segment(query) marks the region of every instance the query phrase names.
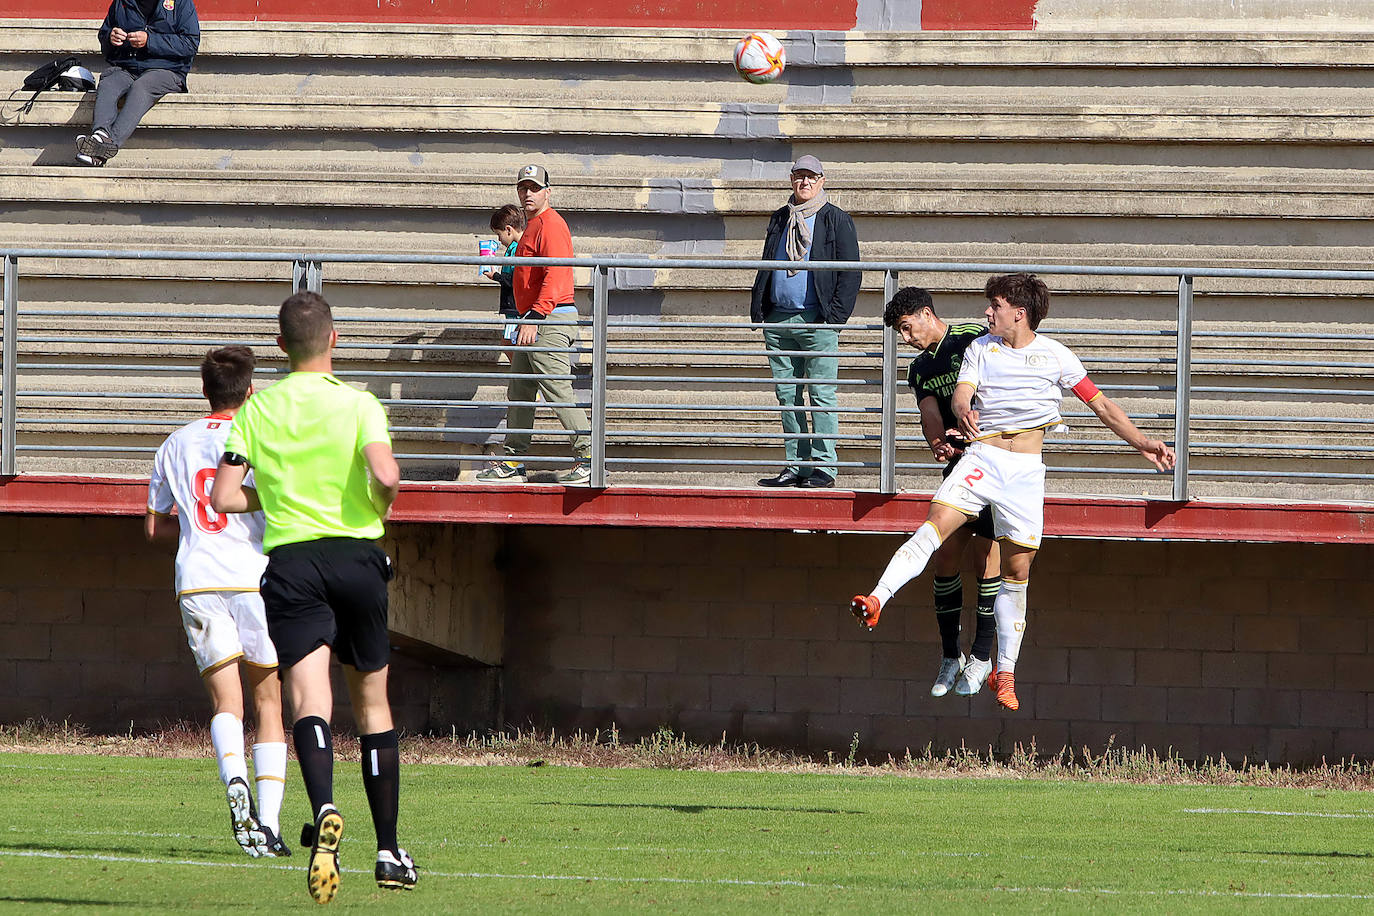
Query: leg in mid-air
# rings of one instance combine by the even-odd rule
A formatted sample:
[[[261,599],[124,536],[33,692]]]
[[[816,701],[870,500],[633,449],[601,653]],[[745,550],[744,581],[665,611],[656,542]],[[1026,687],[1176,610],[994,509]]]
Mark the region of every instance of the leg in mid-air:
[[[1030,569],[1036,550],[1004,540],[999,544],[1002,556],[1002,580],[994,606],[998,646],[995,670],[988,678],[988,683],[995,691],[997,703],[1012,711],[1019,710],[1019,700],[1016,695],[1014,672],[1026,628],[1027,614],[1026,599]]]
[[[920,528],[894,554],[871,594],[857,595],[850,601],[850,610],[864,627],[872,629],[878,622],[882,610],[890,598],[905,584],[922,573],[943,541],[965,524],[968,518],[963,512],[948,505],[933,503],[927,518]]]
[[[955,695],[968,696],[977,694],[981,689],[993,667],[991,658],[996,639],[996,622],[994,606],[1001,583],[999,548],[991,530],[991,514],[986,509],[975,523],[975,533],[979,535],[973,540],[970,551],[978,572],[978,591],[976,605],[976,625],[968,659],[954,689]],[[981,527],[986,520],[986,528]]]

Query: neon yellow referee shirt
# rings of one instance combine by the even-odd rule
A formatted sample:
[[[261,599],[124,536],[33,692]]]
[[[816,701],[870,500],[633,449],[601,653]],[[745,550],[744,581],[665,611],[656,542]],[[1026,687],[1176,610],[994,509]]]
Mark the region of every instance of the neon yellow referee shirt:
[[[384,534],[383,520],[371,501],[368,467],[362,449],[370,443],[390,443],[385,412],[375,396],[348,386],[330,374],[315,372],[293,372],[281,381],[249,398],[238,414],[224,449],[245,457],[251,466],[267,523],[262,546],[268,552],[281,545],[334,537],[345,537],[375,540]]]

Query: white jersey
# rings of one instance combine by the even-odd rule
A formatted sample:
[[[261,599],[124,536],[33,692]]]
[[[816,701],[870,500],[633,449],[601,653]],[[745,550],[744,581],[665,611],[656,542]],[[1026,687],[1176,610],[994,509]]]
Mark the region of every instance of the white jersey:
[[[1060,407],[1064,390],[1071,389],[1087,376],[1080,360],[1064,345],[1039,334],[1024,348],[1011,348],[998,336],[986,334],[970,343],[964,354],[958,377],[958,384],[971,384],[975,390],[973,405],[979,412],[980,439],[1052,426],[1061,422]]]
[[[261,552],[265,520],[262,512],[220,515],[209,506],[209,495],[233,420],[223,415],[213,414],[182,427],[167,438],[155,456],[149,487],[148,510],[159,515],[169,515],[175,504],[180,522],[179,545],[176,560],[176,589],[178,596],[203,591],[257,591],[268,559]]]

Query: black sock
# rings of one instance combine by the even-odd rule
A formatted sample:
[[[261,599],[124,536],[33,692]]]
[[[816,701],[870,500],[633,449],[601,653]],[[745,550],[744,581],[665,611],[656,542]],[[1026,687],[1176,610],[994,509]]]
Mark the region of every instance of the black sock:
[[[996,624],[994,612],[994,603],[1000,589],[1001,577],[978,579],[979,592],[977,601],[976,626],[971,652],[974,657],[983,661],[989,660],[996,641]]]
[[[959,640],[963,598],[961,577],[957,575],[950,577],[935,576],[933,581],[935,613],[942,643],[942,653],[945,658],[956,659],[960,657]]]
[[[299,719],[293,726],[293,738],[297,760],[301,770],[311,808],[311,820],[314,820],[322,806],[333,802],[333,759],[332,736],[329,723],[321,717],[312,716]]]
[[[378,849],[398,853],[397,824],[399,804],[399,754],[397,732],[393,729],[389,731],[360,736],[363,781],[374,824]]]

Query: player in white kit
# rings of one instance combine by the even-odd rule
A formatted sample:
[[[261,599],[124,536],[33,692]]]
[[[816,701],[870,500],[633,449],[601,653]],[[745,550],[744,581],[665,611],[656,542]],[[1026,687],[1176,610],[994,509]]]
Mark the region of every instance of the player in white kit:
[[[174,582],[188,643],[212,702],[211,736],[227,798],[235,839],[249,856],[290,856],[290,849],[279,837],[279,816],[284,793],[287,752],[283,727],[277,654],[268,634],[259,583],[268,559],[262,553],[263,514],[221,515],[211,510],[209,495],[234,417],[252,391],[253,353],[248,347],[232,346],[208,352],[201,366],[203,389],[212,413],[177,430],[157,450],[151,475],[144,533],[149,541],[178,538]],[[258,742],[252,747],[257,803],[248,787],[245,754],[243,690],[239,672],[240,661],[252,691]]]
[[[934,495],[928,517],[916,534],[897,550],[872,593],[853,597],[850,610],[870,630],[878,622],[882,607],[902,585],[920,574],[943,541],[987,505],[992,506],[994,531],[1001,547],[1002,582],[994,606],[998,641],[997,666],[966,667],[963,678],[986,678],[1002,707],[1019,709],[1013,673],[1026,627],[1026,595],[1031,564],[1042,537],[1045,468],[1041,460],[1044,430],[1061,422],[1059,409],[1064,390],[1073,391],[1104,424],[1163,471],[1175,467],[1174,449],[1141,433],[1122,409],[1095,387],[1077,357],[1066,347],[1035,332],[1049,311],[1049,291],[1033,274],[1016,274],[991,278],[985,286],[989,332],[967,346],[951,404],[961,432],[971,444]]]

